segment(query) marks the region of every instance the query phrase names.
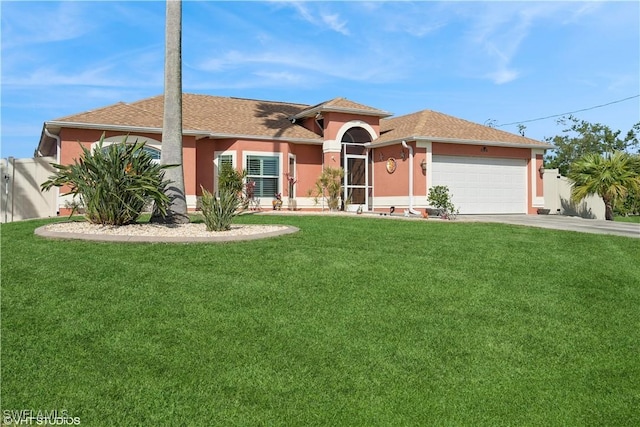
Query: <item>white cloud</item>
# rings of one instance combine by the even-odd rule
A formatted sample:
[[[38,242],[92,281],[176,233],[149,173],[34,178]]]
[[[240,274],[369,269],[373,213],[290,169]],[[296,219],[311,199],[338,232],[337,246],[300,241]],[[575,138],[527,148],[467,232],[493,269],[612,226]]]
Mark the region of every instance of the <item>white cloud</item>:
[[[497,85],[508,83],[517,79],[520,73],[518,71],[506,68],[503,68],[487,74],[486,73],[486,77],[492,80],[495,84],[499,84]]]
[[[91,31],[94,27],[92,20],[85,17],[85,9],[81,2],[62,2],[56,3],[57,7],[51,9],[49,4],[45,3],[41,5],[34,4],[32,8],[44,8],[37,13],[32,9],[16,8],[16,12],[12,11],[12,21],[2,21],[2,29],[3,49],[40,43],[49,43],[70,40],[79,38]],[[4,8],[14,6],[9,3],[2,6]]]
[[[328,27],[337,32],[348,36],[349,32],[346,26],[347,21],[341,19],[338,14],[325,14],[321,14],[322,20]]]
[[[377,57],[364,54],[360,56],[355,56],[345,53],[327,52],[329,53],[314,52],[310,46],[279,46],[268,50],[242,52],[237,50],[232,50],[196,65],[195,68],[201,71],[218,72],[249,66],[270,66],[288,72],[293,73],[293,69],[350,81],[367,81],[374,82],[395,80],[401,76],[401,72],[389,62],[385,63],[381,61]]]
[[[467,49],[470,61],[478,69],[475,73],[491,80],[496,84],[502,84],[514,81],[521,75],[513,66],[514,60],[520,52],[523,41],[529,37],[536,21],[552,14],[559,7],[555,4],[537,3],[501,3],[486,4],[465,10],[464,14],[471,24],[468,34],[468,44]]]
[[[296,86],[298,85],[305,84],[309,79],[304,74],[296,73],[285,71],[273,72],[275,71],[258,71],[253,73],[257,77],[260,79],[260,84],[263,85],[292,85]]]
[[[341,18],[341,16],[337,13],[331,13],[323,11],[317,12],[311,10],[310,5],[316,5],[315,3],[299,2],[285,2],[284,4],[294,8],[302,19],[317,27],[326,28],[344,35],[349,35],[349,31],[347,27],[347,21]],[[328,7],[325,4],[320,4],[324,8]]]

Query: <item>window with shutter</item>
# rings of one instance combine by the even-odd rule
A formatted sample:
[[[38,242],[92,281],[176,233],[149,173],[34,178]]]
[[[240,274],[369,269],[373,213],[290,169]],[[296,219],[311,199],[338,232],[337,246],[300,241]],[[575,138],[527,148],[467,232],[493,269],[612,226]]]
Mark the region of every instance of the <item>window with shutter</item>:
[[[278,156],[259,155],[247,155],[246,162],[247,178],[255,182],[255,197],[272,197],[278,192],[279,186],[280,165]]]

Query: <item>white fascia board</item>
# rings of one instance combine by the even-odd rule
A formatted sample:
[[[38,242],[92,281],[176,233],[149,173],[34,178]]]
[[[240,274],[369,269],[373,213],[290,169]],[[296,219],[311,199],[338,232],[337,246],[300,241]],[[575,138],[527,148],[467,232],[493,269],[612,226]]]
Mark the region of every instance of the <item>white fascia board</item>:
[[[110,125],[87,123],[49,121],[51,122],[45,122],[45,127],[51,130],[58,130],[61,128],[73,128],[97,130],[102,130],[119,131],[129,133],[139,132],[144,133],[162,133],[162,128],[129,126],[121,125]],[[319,139],[293,138],[275,137],[256,135],[229,134],[221,133],[214,133],[187,129],[183,131],[183,135],[194,136],[198,139],[208,138],[217,139],[227,139],[231,138],[238,139],[265,140],[297,143],[302,144],[311,144],[322,145],[323,140]]]
[[[261,140],[284,142],[287,142],[299,144],[303,144],[322,145],[324,142],[324,140],[318,139],[294,138],[279,137],[275,137],[256,135],[230,134],[220,133],[211,133],[206,136],[212,139],[238,139]]]
[[[377,111],[362,110],[353,108],[337,107],[333,107],[319,106],[308,110],[306,110],[290,117],[290,119],[296,119],[314,116],[318,113],[328,112],[332,112],[354,114],[371,116],[378,117],[389,117],[394,114],[381,110]]]
[[[375,140],[370,143],[373,148],[399,144],[403,141],[424,141],[442,143],[474,145],[481,145],[501,147],[519,148],[538,149],[542,150],[555,149],[556,147],[550,144],[542,143],[545,145],[536,145],[520,143],[510,143],[495,141],[468,140],[464,139],[443,138],[424,136],[408,136],[406,137],[392,140],[377,144]]]
[[[119,125],[98,124],[90,123],[65,122],[51,121],[45,123],[46,128],[57,128],[55,129],[66,128],[86,129],[95,130],[101,130],[118,131],[132,133],[130,132],[151,133],[162,133],[162,128]],[[183,130],[183,135],[202,137],[208,136],[208,133],[202,131],[190,130]]]

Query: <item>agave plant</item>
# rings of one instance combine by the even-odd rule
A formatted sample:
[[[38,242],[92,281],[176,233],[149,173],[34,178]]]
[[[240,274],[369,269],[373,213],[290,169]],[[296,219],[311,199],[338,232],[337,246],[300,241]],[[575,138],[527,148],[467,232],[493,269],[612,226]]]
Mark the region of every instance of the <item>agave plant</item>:
[[[135,222],[149,204],[153,203],[155,211],[165,216],[170,202],[164,190],[170,181],[164,179],[164,169],[171,167],[157,164],[149,153],[144,150],[144,142],[128,144],[125,137],[122,142],[103,147],[104,133],[93,151],[81,145],[82,155],[70,165],[51,164],[58,171],[41,185],[42,190],[48,190],[52,187],[68,187],[68,191],[63,195],[72,195],[79,198],[85,209],[85,215],[90,223],[109,225],[125,225]]]
[[[238,193],[227,187],[223,187],[219,189],[219,197],[217,198],[201,186],[202,192],[201,206],[207,231],[223,231],[230,230],[233,219],[238,213],[238,209],[241,204],[241,198]]]

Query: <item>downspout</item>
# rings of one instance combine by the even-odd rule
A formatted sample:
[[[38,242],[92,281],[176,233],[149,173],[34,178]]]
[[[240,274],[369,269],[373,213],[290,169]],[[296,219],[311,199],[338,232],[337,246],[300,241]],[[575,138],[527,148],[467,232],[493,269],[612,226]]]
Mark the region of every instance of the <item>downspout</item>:
[[[414,154],[412,146],[408,145],[404,139],[401,146],[409,150],[409,213],[416,215],[420,215],[420,213],[413,208],[413,172]]]
[[[52,134],[48,130],[45,125],[44,130],[45,135],[56,140],[56,163],[60,165],[61,153],[61,138],[57,135]],[[56,196],[55,197],[56,202],[55,211],[55,216],[59,215],[60,209],[60,187],[55,187]]]
[[[375,149],[371,147],[371,186],[370,184],[371,190],[371,200],[370,204],[372,213],[374,210],[375,212],[375,184],[374,186],[375,180]]]

